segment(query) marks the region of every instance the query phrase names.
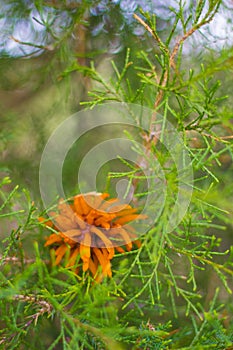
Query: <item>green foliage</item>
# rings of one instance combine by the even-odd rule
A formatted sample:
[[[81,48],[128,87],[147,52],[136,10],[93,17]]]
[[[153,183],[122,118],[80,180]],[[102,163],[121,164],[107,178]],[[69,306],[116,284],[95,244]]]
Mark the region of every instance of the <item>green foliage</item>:
[[[233,221],[232,202],[232,118],[230,89],[224,88],[227,81],[224,62],[231,68],[232,49],[218,53],[207,53],[203,62],[186,58],[182,50],[186,40],[213,20],[221,5],[220,0],[199,1],[186,13],[180,0],[178,9],[170,8],[175,18],[164,39],[158,28],[156,15],[140,11],[133,16],[145,30],[154,44],[150,51],[131,44],[132,48],[125,48],[123,64],[121,57],[112,58],[106,74],[99,71],[98,53],[88,52],[75,55],[71,37],[77,24],[89,24],[84,15],[91,5],[88,0],[74,10],[66,8],[66,2],[61,2],[57,11],[70,11],[72,19],[59,37],[54,34],[53,23],[47,18],[42,24],[53,40],[55,54],[48,60],[50,67],[56,67],[55,74],[57,85],[69,79],[72,87],[72,77],[76,74],[88,83],[88,95],[80,104],[88,108],[110,101],[134,103],[152,108],[177,128],[191,157],[194,174],[193,194],[189,208],[181,223],[171,232],[167,234],[166,229],[177,188],[177,169],[167,161],[169,152],[159,143],[153,143],[153,119],[149,133],[143,136],[145,144],[164,167],[168,190],[165,206],[160,220],[144,235],[140,249],[116,255],[112,261],[113,278],[104,280],[102,284],[96,284],[88,274],[77,275],[63,266],[51,266],[49,252],[44,246],[44,237],[50,232],[37,221],[42,214],[39,199],[32,201],[30,192],[12,184],[9,177],[4,177],[1,184],[0,216],[2,223],[0,310],[0,348],[5,349],[115,349],[136,349],[230,349],[233,343],[232,300],[233,257],[232,240]],[[135,166],[120,159],[123,170],[107,172],[103,185],[111,192],[112,179],[128,178],[130,184],[137,183],[137,198],[145,196],[143,184],[144,177]],[[38,11],[43,14],[45,3],[38,1],[34,3]],[[94,59],[88,64],[83,64],[76,56],[83,56]],[[20,7],[21,2],[15,2],[15,10],[27,14],[26,9]],[[44,45],[36,45],[33,41],[32,46],[45,51]],[[1,131],[1,136],[4,140],[10,136]],[[128,138],[135,137],[129,133]]]

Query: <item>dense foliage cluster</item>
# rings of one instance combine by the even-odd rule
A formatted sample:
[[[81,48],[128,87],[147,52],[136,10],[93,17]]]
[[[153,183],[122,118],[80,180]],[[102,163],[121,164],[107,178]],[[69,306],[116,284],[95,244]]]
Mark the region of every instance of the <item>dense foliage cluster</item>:
[[[0,133],[2,154],[0,192],[1,243],[0,269],[0,349],[47,349],[51,350],[104,349],[231,349],[233,344],[233,308],[232,304],[233,252],[232,246],[233,218],[232,204],[233,142],[231,78],[233,50],[225,41],[225,48],[210,44],[214,39],[210,30],[222,24],[221,13],[225,12],[230,19],[233,9],[220,0],[200,0],[195,2],[169,1],[165,2],[116,0],[112,1],[2,1],[0,66],[1,126]],[[115,180],[127,178],[136,190],[132,205],[120,217],[102,214],[96,211],[83,212],[83,205],[76,208],[78,227],[73,227],[74,204],[46,208],[51,213],[56,225],[48,225],[46,213],[39,194],[38,177],[40,158],[47,141],[54,129],[71,114],[85,108],[88,110],[112,101],[148,107],[153,110],[149,133],[136,134],[130,129],[125,133],[133,143],[141,139],[145,148],[145,154],[139,154],[140,164],[146,164],[155,178],[158,173],[156,163],[163,169],[166,186],[166,199],[162,214],[141,238],[134,250],[128,241],[114,256],[112,248],[86,249],[84,240],[78,244],[63,237],[63,231],[78,235],[83,234],[80,216],[90,225],[94,224],[95,236],[105,242],[99,227],[110,229],[116,224],[123,239],[128,234],[119,225],[137,213],[137,202],[151,193],[145,189],[145,176],[136,165],[121,159],[102,168],[97,180],[98,192],[109,192],[112,198],[116,197]],[[170,233],[166,230],[182,178],[162,141],[156,140],[154,127],[158,115],[172,124],[180,136],[191,161],[193,176],[191,201],[183,218]],[[80,199],[76,175],[84,155],[113,132],[107,127],[83,136],[69,151],[63,170],[63,181],[70,197]],[[70,221],[68,227],[59,226],[59,219]],[[151,162],[147,152],[155,156],[158,163]],[[101,276],[97,284],[94,277]],[[231,19],[226,25],[232,26]]]

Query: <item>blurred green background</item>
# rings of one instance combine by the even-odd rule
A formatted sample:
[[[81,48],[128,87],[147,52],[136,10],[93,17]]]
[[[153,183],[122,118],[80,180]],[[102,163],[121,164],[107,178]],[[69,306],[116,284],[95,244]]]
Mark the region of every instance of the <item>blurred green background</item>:
[[[138,23],[133,19],[132,14],[140,8],[152,14],[156,14],[158,30],[161,38],[166,38],[175,18],[171,8],[178,9],[177,1],[167,1],[163,4],[152,1],[139,2],[135,1],[76,1],[72,2],[40,1],[1,1],[1,8],[0,84],[1,122],[1,175],[9,174],[13,178],[15,183],[23,184],[29,189],[34,199],[38,199],[38,169],[41,155],[48,138],[58,125],[69,116],[83,108],[79,103],[88,100],[88,91],[96,87],[90,79],[76,72],[72,73],[72,66],[76,60],[81,65],[89,65],[93,60],[98,71],[106,77],[110,77],[114,72],[109,60],[114,60],[119,69],[123,66],[126,49],[131,47],[131,58],[135,66],[143,64],[139,54],[142,49],[151,57],[159,51],[152,39]],[[232,86],[231,74],[233,61],[231,44],[233,39],[232,29],[232,9],[224,1],[213,22],[187,41],[184,46],[182,68],[200,70],[201,63],[208,66],[209,74],[213,73],[223,83],[217,94],[229,95],[228,99],[222,102],[221,110],[226,109],[232,104],[231,90]],[[222,167],[217,166],[216,171],[227,177],[232,178],[231,155],[222,154]],[[139,86],[140,80],[133,69],[128,72],[128,79],[135,89]],[[187,17],[193,10],[193,3],[188,1],[183,7]],[[181,33],[182,27],[176,27],[177,35]],[[153,96],[148,96],[149,104],[154,100]],[[90,137],[88,143],[92,142],[95,137]],[[174,100],[174,109],[179,108]],[[82,144],[80,148],[90,147],[86,146]]]

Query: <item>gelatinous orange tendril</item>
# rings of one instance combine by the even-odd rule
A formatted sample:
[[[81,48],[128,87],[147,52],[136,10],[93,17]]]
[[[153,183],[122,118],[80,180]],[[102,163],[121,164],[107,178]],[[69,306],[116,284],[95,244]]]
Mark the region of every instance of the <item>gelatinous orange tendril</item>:
[[[116,251],[119,253],[132,250],[134,244],[139,248],[141,244],[136,235],[133,228],[128,224],[131,221],[145,219],[146,215],[137,214],[137,209],[127,205],[119,204],[117,199],[104,200],[110,196],[106,193],[101,194],[93,192],[85,194],[78,195],[72,198],[71,202],[68,204],[61,199],[58,204],[58,211],[49,213],[51,220],[40,217],[39,221],[56,231],[46,238],[45,246],[51,246],[55,253],[55,265],[59,265],[64,257],[67,262],[66,267],[74,268],[76,273],[80,272],[77,266],[80,262],[84,272],[89,270],[97,282],[100,282],[105,276],[112,277],[111,265],[110,261],[114,256]]]

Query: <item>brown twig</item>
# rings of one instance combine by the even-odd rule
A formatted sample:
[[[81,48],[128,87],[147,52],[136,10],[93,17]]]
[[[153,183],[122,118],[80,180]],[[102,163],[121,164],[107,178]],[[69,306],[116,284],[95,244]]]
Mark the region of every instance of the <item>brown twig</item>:
[[[17,294],[12,298],[15,300],[19,300],[19,301],[35,303],[37,305],[41,307],[36,313],[30,316],[29,317],[37,321],[38,317],[44,314],[45,313],[51,313],[52,309],[52,306],[46,301],[42,299],[38,299],[35,295],[29,296],[21,294]]]
[[[160,38],[157,34],[158,33],[154,32],[150,26],[144,22],[145,21],[136,14],[135,14],[133,15],[136,20],[150,33],[157,42],[160,48],[165,51],[168,55],[170,55],[169,51]]]
[[[154,30],[141,18],[136,14],[134,14],[134,18],[149,32],[159,45],[160,49],[166,53],[169,58],[168,65],[164,72],[163,76],[160,82],[160,88],[156,97],[154,105],[155,112],[152,114],[149,136],[147,134],[147,139],[146,141],[149,145],[153,139],[156,143],[156,140],[154,136],[155,132],[154,128],[154,124],[156,117],[157,110],[162,99],[164,94],[164,88],[168,82],[168,75],[170,68],[176,69],[175,61],[175,57],[176,57],[180,47],[184,42],[188,38],[195,32],[199,29],[206,24],[210,23],[214,16],[217,11],[218,7],[216,7],[212,14],[209,11],[206,15],[200,22],[195,25],[180,38],[176,43],[171,53]]]
[[[43,46],[45,45],[39,45],[28,42],[21,41],[13,36],[10,36],[10,40],[11,39],[17,43],[21,44],[22,45],[30,46],[36,48],[49,51],[53,51],[54,49],[55,48],[51,45]]]
[[[1,264],[9,262],[16,263],[21,263],[22,261],[22,259],[14,256],[10,257],[9,256],[4,258],[0,253],[0,260]],[[32,259],[24,259],[23,262],[25,264],[30,264],[35,262],[35,259],[31,258]],[[49,260],[44,260],[45,263],[49,263]]]
[[[208,18],[206,18],[199,23],[194,26],[181,37],[176,43],[171,54],[170,59],[170,64],[172,67],[174,63],[174,59],[177,54],[180,47],[186,39],[190,37],[191,35],[199,29],[206,24],[210,23],[213,18],[213,15]]]
[[[145,23],[143,19],[141,18],[136,14],[134,14],[134,18],[148,31],[157,42],[160,49],[166,53],[168,57],[170,57],[170,53],[168,49],[164,44],[160,38],[157,34],[157,33],[153,31],[151,27],[146,23]],[[164,92],[163,89],[160,89],[155,102],[154,105],[154,109],[157,109],[162,98]],[[166,70],[162,79],[160,82],[160,86],[163,88],[167,85],[168,75],[168,70]],[[155,114],[153,114],[151,122],[151,125],[153,125],[155,120]],[[174,62],[171,62],[171,59],[169,59],[169,65],[172,65],[174,69],[175,67],[175,66]],[[151,130],[150,134],[152,134],[154,130],[153,131],[151,126]]]
[[[50,314],[51,313],[53,308],[52,307],[48,302],[42,299],[38,299],[35,295],[29,296],[21,294],[17,294],[13,296],[13,300],[19,301],[36,304],[36,305],[40,307],[40,309],[35,313],[27,317],[30,319],[22,326],[22,329],[27,329],[33,322],[37,323],[39,317],[46,313]],[[13,333],[10,337],[3,337],[0,341],[0,345],[10,341],[12,339],[17,335],[17,333]]]
[[[223,136],[221,136],[217,137],[207,133],[201,132],[201,136],[202,135],[215,139],[214,140],[220,141],[220,142],[225,140],[232,139],[233,139],[233,135]]]
[[[199,132],[198,130],[186,130],[186,132],[188,135],[191,131],[191,135],[192,133],[196,133],[198,135],[205,136],[214,140],[219,141],[217,142],[222,142],[233,139],[233,135],[220,136],[216,136],[202,131]]]

